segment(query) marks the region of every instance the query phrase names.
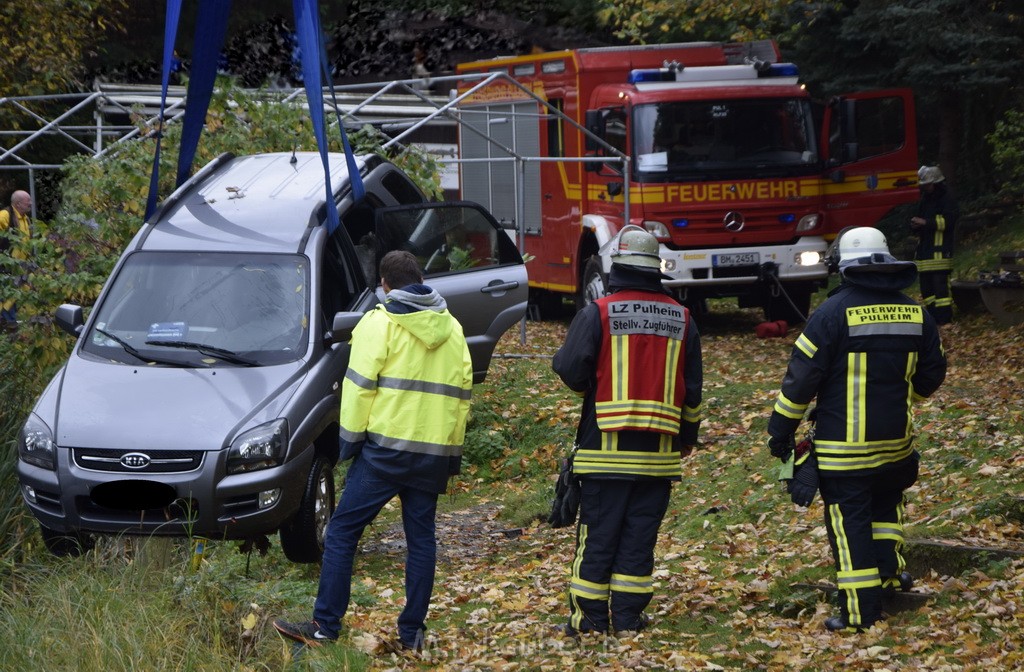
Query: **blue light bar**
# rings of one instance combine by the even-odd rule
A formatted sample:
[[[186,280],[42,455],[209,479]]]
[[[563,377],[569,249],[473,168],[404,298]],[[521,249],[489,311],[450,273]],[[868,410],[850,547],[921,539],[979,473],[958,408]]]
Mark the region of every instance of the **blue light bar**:
[[[645,82],[658,82],[675,81],[676,77],[675,72],[663,67],[662,69],[651,69],[649,70],[635,69],[630,72],[628,79],[628,84],[635,84]]]
[[[791,213],[784,213],[786,214],[779,215],[778,219],[780,223],[788,224],[793,223],[796,219],[795,215]]]
[[[769,77],[794,77],[799,76],[798,67],[792,63],[776,63],[770,65],[766,71],[761,73],[760,76]]]
[[[678,218],[672,220],[672,225],[677,228],[683,228],[688,226],[689,220],[685,218]]]

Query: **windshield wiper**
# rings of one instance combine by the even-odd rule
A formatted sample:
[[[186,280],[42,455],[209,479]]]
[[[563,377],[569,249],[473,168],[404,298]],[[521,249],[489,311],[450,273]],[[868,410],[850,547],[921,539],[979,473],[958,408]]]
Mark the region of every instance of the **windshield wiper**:
[[[259,366],[259,362],[249,358],[244,357],[230,350],[205,344],[188,341],[160,340],[147,340],[145,344],[154,346],[167,347],[176,347],[193,350],[205,355],[215,357],[233,363],[246,366]]]
[[[142,354],[134,347],[118,336],[99,327],[94,327],[95,331],[118,344],[123,350],[141,361],[149,363],[157,363],[172,366],[181,367],[185,365],[182,362],[146,356]]]

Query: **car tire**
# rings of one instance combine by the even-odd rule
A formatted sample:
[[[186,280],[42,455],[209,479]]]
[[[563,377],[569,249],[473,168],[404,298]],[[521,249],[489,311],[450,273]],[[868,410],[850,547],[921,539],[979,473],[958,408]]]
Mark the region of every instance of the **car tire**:
[[[603,270],[599,256],[591,256],[584,267],[583,275],[576,302],[577,312],[598,299],[608,295],[608,280]]]
[[[40,530],[45,546],[56,557],[78,557],[95,547],[95,541],[92,536],[80,533],[64,533],[39,525]]]
[[[299,563],[314,563],[319,561],[322,556],[326,528],[336,504],[334,474],[333,475],[334,462],[325,455],[317,454],[314,458],[305,486],[299,508],[292,518],[282,526],[279,533],[282,549],[289,560]]]

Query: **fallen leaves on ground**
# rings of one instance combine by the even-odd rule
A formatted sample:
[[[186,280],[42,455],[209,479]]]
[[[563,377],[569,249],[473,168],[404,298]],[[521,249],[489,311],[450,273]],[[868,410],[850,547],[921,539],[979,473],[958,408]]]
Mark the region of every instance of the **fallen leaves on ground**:
[[[510,530],[501,517],[500,490],[525,486],[509,481],[487,491],[495,499],[467,500],[465,508],[438,516],[439,562],[426,648],[420,657],[381,651],[405,600],[400,577],[404,548],[400,524],[368,533],[360,552],[394,557],[394,572],[371,579],[372,605],[354,606],[346,619],[351,645],[372,655],[370,669],[609,670],[1009,670],[1024,665],[1024,561],[1019,557],[975,567],[954,576],[914,566],[915,591],[928,596],[918,608],[896,613],[863,635],[839,635],[826,632],[822,624],[834,608],[818,596],[783,609],[800,571],[834,582],[831,558],[823,528],[820,497],[807,510],[792,506],[764,470],[763,431],[798,330],[781,339],[756,339],[752,333],[756,320],[741,312],[738,317],[715,318],[702,330],[706,373],[702,456],[684,463],[683,483],[678,484],[658,542],[651,627],[632,638],[585,637],[578,643],[556,632],[567,616],[566,590],[574,544],[574,529],[552,529],[541,522]],[[922,466],[919,482],[908,491],[907,535],[1024,552],[1022,521],[993,506],[1003,497],[1020,499],[1024,468],[1024,328],[998,329],[982,317],[943,330],[950,366],[945,385],[916,411]],[[494,404],[502,372],[532,358],[546,361],[562,342],[567,322],[529,322],[525,343],[515,328],[502,339],[482,397]],[[575,422],[579,399],[549,379],[538,375],[533,410],[541,422]],[[724,500],[714,482],[736,473],[739,466],[749,474],[740,498]]]

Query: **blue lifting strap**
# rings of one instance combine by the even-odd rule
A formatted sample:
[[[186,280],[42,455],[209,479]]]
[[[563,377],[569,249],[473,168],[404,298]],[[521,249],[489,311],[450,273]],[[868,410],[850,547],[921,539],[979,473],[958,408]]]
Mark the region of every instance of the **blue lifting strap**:
[[[322,72],[328,83],[331,95],[332,103],[337,117],[338,125],[350,180],[354,202],[361,200],[365,194],[365,190],[360,173],[356,165],[354,155],[345,131],[340,109],[337,101],[337,97],[324,42],[321,33],[319,43]]]
[[[321,58],[319,17],[316,0],[293,0],[297,37],[300,51],[302,55],[301,66],[309,111],[324,170],[327,214],[327,231],[330,235],[339,227],[340,221],[332,190],[328,154],[323,94],[321,82]],[[350,167],[350,180],[359,179],[358,171],[353,175]]]
[[[200,4],[187,92],[187,105],[184,117],[175,187],[179,186],[189,178],[214,87],[221,50],[223,46],[231,4],[230,0],[201,0]]]
[[[144,220],[148,220],[155,210],[157,201],[161,142],[164,123],[164,111],[169,83],[170,72],[174,51],[174,47],[181,10],[181,0],[167,0],[162,71],[162,78],[161,101],[156,139],[156,145]]]

